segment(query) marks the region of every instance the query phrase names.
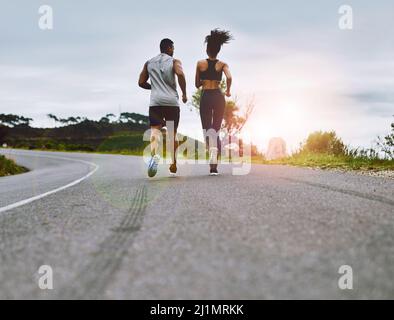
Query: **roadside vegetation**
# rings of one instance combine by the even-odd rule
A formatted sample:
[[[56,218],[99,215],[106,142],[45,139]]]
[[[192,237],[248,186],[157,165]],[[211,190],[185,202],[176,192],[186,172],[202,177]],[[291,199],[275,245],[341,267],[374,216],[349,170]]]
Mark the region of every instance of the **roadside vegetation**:
[[[12,148],[32,150],[83,152],[89,152],[111,154],[136,155],[142,155],[145,148],[149,145],[149,141],[143,141],[143,135],[145,131],[149,129],[148,121],[148,117],[140,114],[123,112],[117,117],[112,114],[108,114],[98,120],[92,120],[85,117],[75,117],[61,118],[52,114],[48,114],[48,118],[55,122],[55,128],[35,128],[30,126],[31,119],[20,116],[8,114],[0,114],[0,145],[5,145]],[[165,152],[166,139],[163,131],[163,149]],[[188,137],[183,137],[184,141]],[[195,141],[196,144],[200,142]]]
[[[26,168],[19,166],[13,161],[4,157],[5,156],[0,155],[0,177],[18,174],[23,173],[28,171]]]
[[[35,128],[30,126],[32,119],[10,114],[0,114],[0,145],[4,144],[9,147],[22,149],[56,151],[87,152],[133,155],[142,155],[149,142],[143,140],[143,133],[149,129],[149,117],[140,114],[124,112],[118,115],[108,114],[97,120],[92,120],[85,117],[75,116],[63,118],[53,114],[47,114],[48,118],[54,123],[55,128]],[[236,99],[227,99],[224,119],[222,129],[231,144],[231,138],[240,133],[247,121],[253,109],[254,105],[252,101],[241,107]],[[192,106],[198,111],[202,90],[198,90],[193,97]],[[197,149],[201,142],[184,136],[182,143],[187,139],[194,140]],[[254,155],[258,154],[257,147],[252,145],[251,148]],[[163,140],[163,149],[165,156],[166,142],[164,133]],[[225,89],[224,81],[221,86]]]
[[[144,143],[142,140],[142,135],[148,128],[148,117],[134,113],[121,113],[118,118],[112,114],[108,114],[96,121],[83,117],[76,117],[60,118],[52,114],[47,115],[55,124],[55,128],[35,128],[30,126],[30,119],[15,115],[0,114],[0,143],[15,148],[34,150],[69,151],[96,152],[111,152],[120,153],[125,151],[136,153],[144,147]]]
[[[71,117],[63,119],[51,114],[47,116],[55,122],[55,128],[36,128],[29,126],[32,119],[21,116],[0,114],[0,145],[6,145],[10,147],[34,150],[89,152],[134,155],[141,155],[149,143],[142,138],[144,132],[149,129],[147,116],[134,113],[122,113],[117,117],[111,113],[96,121],[81,117]],[[334,168],[349,170],[370,170],[374,171],[389,170],[394,170],[394,123],[392,123],[390,133],[383,137],[378,137],[371,148],[367,149],[347,147],[334,131],[330,132],[324,132],[320,131],[311,133],[295,152],[287,157],[274,160],[266,160],[264,155],[259,152],[256,146],[251,146],[253,163],[278,164],[311,167],[317,167],[325,169]],[[245,106],[241,106],[236,99],[227,99],[225,115],[222,128],[229,144],[232,142],[231,137],[241,132],[254,108],[253,101],[248,102]],[[27,170],[1,157],[1,175],[19,173]],[[199,100],[202,92],[197,91],[193,97],[192,107],[198,112]],[[201,142],[195,141],[197,147]]]
[[[373,146],[368,149],[356,148],[352,148],[345,145],[335,132],[315,132],[309,135],[305,142],[301,144],[300,149],[288,157],[280,159],[268,161],[264,159],[260,159],[260,162],[269,164],[283,164],[299,166],[314,167],[318,167],[323,169],[336,168],[348,170],[371,170],[375,171],[386,170],[394,170],[394,123],[391,123],[391,133],[383,137],[378,137]],[[259,162],[256,158],[254,162]]]

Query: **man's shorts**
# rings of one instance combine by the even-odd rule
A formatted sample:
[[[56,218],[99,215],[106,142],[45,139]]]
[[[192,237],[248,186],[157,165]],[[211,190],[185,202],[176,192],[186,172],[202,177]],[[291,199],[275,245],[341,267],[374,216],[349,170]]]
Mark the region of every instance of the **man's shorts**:
[[[174,123],[174,128],[176,132],[179,124],[180,114],[180,108],[176,106],[151,106],[149,109],[149,116],[150,126],[166,126],[166,121],[173,121]]]

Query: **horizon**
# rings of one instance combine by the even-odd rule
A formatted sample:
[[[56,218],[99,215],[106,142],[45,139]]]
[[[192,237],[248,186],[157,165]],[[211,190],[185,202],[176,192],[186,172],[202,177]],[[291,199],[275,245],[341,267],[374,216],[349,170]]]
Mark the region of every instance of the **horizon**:
[[[228,12],[221,12],[219,3],[212,4],[214,13],[186,17],[192,6],[176,0],[174,10],[169,11],[164,2],[152,4],[134,4],[119,0],[116,6],[88,1],[77,6],[59,1],[46,1],[54,10],[54,30],[43,31],[38,28],[38,9],[42,3],[35,0],[19,6],[9,3],[4,4],[4,14],[0,22],[0,38],[9,46],[0,53],[0,86],[3,90],[0,100],[2,113],[11,113],[33,118],[35,127],[52,127],[53,122],[45,117],[50,112],[59,116],[84,116],[96,120],[107,113],[133,112],[148,115],[149,93],[137,87],[138,75],[145,61],[158,53],[158,45],[162,38],[168,37],[175,41],[175,57],[182,59],[188,83],[189,102],[194,91],[194,73],[196,61],[205,57],[204,36],[217,27],[231,31],[236,39],[224,47],[219,57],[229,64],[234,77],[233,98],[237,96],[241,105],[254,96],[255,109],[246,127],[260,151],[265,151],[271,137],[283,137],[290,152],[312,132],[335,130],[347,145],[368,147],[378,135],[383,135],[389,131],[393,113],[394,43],[387,38],[386,31],[394,26],[390,12],[394,11],[394,4],[388,1],[372,4],[365,1],[346,1],[354,10],[354,30],[339,30],[338,25],[338,8],[345,3],[338,1],[297,2],[281,1],[274,3],[256,1],[240,4],[230,1]],[[202,133],[199,115],[188,105],[182,105],[179,132],[202,141]],[[143,37],[134,33],[143,25]],[[167,19],[163,28],[163,13]]]

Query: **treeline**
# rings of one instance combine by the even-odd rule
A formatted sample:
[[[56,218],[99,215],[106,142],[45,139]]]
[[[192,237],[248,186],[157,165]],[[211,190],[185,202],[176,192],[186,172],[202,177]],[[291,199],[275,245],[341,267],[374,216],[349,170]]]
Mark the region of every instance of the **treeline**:
[[[75,117],[61,118],[49,113],[48,118],[52,119],[55,123],[55,128],[35,128],[30,126],[32,119],[21,116],[9,114],[0,114],[0,143],[16,148],[39,149],[66,150],[74,151],[78,150],[83,151],[97,151],[103,143],[111,137],[116,136],[125,136],[136,135],[141,136],[143,132],[149,128],[148,124],[149,120],[147,116],[135,113],[129,113],[125,112],[116,117],[112,114],[108,114],[102,117],[98,120],[92,120],[85,117]],[[141,138],[140,146],[135,145],[128,146],[131,148],[135,147],[142,148],[143,143]],[[135,144],[139,139],[133,139]]]

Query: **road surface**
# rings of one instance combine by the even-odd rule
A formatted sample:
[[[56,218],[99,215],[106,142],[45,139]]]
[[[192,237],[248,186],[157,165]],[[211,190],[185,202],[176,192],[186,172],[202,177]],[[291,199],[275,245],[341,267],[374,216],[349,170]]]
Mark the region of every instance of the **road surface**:
[[[230,166],[221,166],[222,176],[207,177],[207,165],[181,165],[178,178],[167,178],[167,168],[162,166],[156,179],[147,180],[145,166],[141,157],[74,153],[51,153],[2,149],[1,153],[32,169],[29,173],[0,179],[0,298],[5,299],[219,299],[310,299],[394,298],[394,180],[335,172],[280,166],[255,165],[247,176],[232,176]],[[40,265],[50,265],[53,271],[54,290],[41,290],[38,286]],[[350,265],[353,271],[353,290],[340,290],[338,285],[340,265]]]

